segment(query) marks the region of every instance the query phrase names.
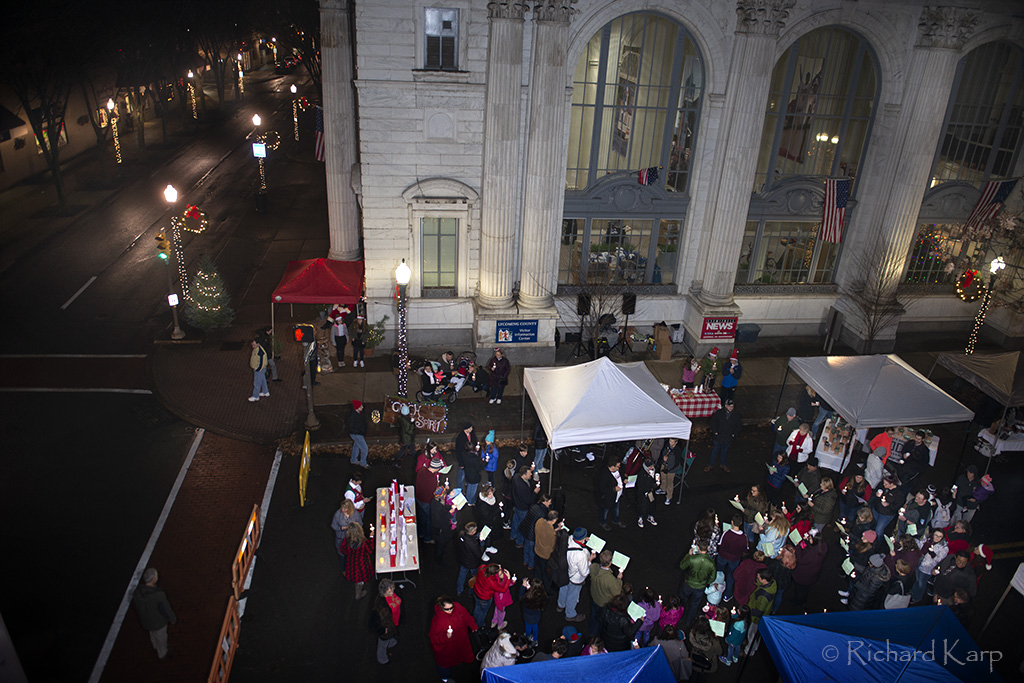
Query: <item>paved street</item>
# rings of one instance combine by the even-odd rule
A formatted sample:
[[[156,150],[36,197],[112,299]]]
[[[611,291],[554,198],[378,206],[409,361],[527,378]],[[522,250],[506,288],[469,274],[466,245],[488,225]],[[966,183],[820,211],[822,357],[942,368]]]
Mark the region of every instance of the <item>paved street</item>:
[[[43,208],[17,214],[35,230],[3,231],[0,298],[8,322],[0,332],[0,475],[0,609],[30,681],[87,681],[176,480],[181,484],[147,563],[156,566],[180,621],[170,629],[171,655],[158,663],[133,610],[114,633],[102,681],[203,681],[209,670],[230,589],[230,564],[250,510],[264,495],[279,440],[294,454],[306,408],[299,375],[298,347],[288,342],[282,350],[281,382],[271,384],[271,396],[254,405],[246,401],[253,383],[244,341],[270,317],[269,296],[289,260],[324,256],[328,243],[322,166],[310,160],[308,139],[293,149],[286,144],[271,171],[271,212],[256,215],[251,190],[255,169],[245,150],[245,122],[256,104],[270,104],[280,120],[281,90],[291,81],[259,72],[244,101],[196,141],[181,134],[148,165],[133,166],[122,185],[90,190],[88,161],[75,162],[71,201],[82,208],[72,219],[54,219]],[[455,589],[454,554],[439,565],[428,552],[415,586],[403,589],[405,620],[392,666],[379,668],[372,660],[374,639],[366,627],[368,600],[352,601],[353,586],[341,577],[329,524],[350,473],[344,422],[354,396],[375,407],[391,389],[390,360],[382,349],[361,368],[324,375],[315,391],[320,421],[306,507],[298,507],[297,457],[284,456],[272,497],[231,677],[234,681],[436,680],[425,634],[434,597]],[[702,471],[710,449],[705,419],[694,420],[693,452],[698,456],[681,506],[657,506],[658,527],[638,530],[629,500],[622,507],[627,527],[601,535],[633,559],[625,578],[667,594],[679,588],[678,560],[690,543],[695,517],[709,506],[728,514],[727,498],[762,478],[769,434],[765,425],[782,393],[783,410],[801,388],[797,377],[782,386],[787,354],[820,354],[818,339],[763,339],[744,348],[746,373],[736,398],[747,424],[729,455],[733,473]],[[210,206],[211,233],[187,238],[186,253],[190,268],[204,252],[215,258],[238,315],[233,327],[205,336],[187,327],[187,344],[169,344],[163,273],[152,248],[152,235],[165,219],[158,189],[177,177],[186,200]],[[1018,502],[1024,494],[1024,460],[993,463],[997,494],[976,517],[976,539],[1001,546],[993,571],[983,579],[970,626],[975,636],[1021,558]],[[449,425],[470,418],[480,434],[497,429],[504,459],[521,430],[531,434],[534,416],[520,414],[521,396],[515,379],[502,406],[464,392],[449,413]],[[592,470],[561,461],[551,476],[567,497],[567,526],[597,527]],[[1010,671],[1024,655],[1013,624],[1021,597],[1013,594],[979,644],[1004,651]],[[964,425],[939,425],[943,446],[929,482],[951,484],[965,435]],[[936,350],[956,349],[962,339],[906,336],[899,352],[925,373]],[[763,650],[744,667],[722,668],[711,681],[775,681],[775,668]],[[838,610],[839,556],[834,549],[808,608]],[[317,314],[313,307],[277,307],[278,336]],[[980,395],[938,371],[934,378],[972,408]],[[560,632],[564,622],[550,603],[541,621],[541,642]],[[498,559],[523,575],[521,558],[510,541],[500,540]],[[367,489],[389,483],[394,470],[375,464],[367,477]],[[0,194],[0,209],[23,206],[23,191]],[[371,427],[373,445],[395,442],[390,427]],[[182,470],[199,427],[206,430],[187,471]],[[518,605],[508,609],[510,628],[522,628]],[[579,362],[563,346],[558,362]],[[413,349],[414,353],[435,358],[439,349]],[[657,368],[672,382],[675,365]],[[962,465],[979,459],[968,446]],[[410,462],[398,477],[411,482]]]

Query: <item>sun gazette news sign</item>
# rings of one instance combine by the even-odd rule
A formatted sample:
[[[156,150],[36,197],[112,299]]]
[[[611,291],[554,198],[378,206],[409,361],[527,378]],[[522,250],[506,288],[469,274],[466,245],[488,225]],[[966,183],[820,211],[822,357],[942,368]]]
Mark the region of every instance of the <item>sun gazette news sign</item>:
[[[734,338],[736,333],[738,317],[705,317],[702,324],[701,337],[702,340],[724,340]]]

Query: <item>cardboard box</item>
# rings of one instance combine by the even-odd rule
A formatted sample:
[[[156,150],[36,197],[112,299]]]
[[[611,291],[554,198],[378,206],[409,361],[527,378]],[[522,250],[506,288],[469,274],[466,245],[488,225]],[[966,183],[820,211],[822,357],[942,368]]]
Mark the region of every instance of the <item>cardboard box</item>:
[[[671,338],[671,331],[669,327],[662,325],[658,325],[654,327],[654,336],[656,348],[655,355],[657,360],[670,360],[672,356],[673,350]]]

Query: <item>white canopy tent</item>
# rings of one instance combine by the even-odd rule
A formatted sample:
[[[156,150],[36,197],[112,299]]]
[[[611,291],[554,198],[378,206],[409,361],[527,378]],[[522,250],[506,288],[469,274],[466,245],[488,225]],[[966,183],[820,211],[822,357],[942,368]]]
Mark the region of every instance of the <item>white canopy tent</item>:
[[[794,357],[789,360],[789,367],[801,377],[845,419],[857,428],[873,428],[900,425],[920,425],[971,421],[975,414],[894,354],[863,356]]]
[[[550,448],[557,449],[583,444],[674,437],[686,440],[690,437],[691,424],[643,362],[617,364],[605,357],[575,366],[552,368],[525,368],[524,373],[524,386],[530,397],[549,440]]]

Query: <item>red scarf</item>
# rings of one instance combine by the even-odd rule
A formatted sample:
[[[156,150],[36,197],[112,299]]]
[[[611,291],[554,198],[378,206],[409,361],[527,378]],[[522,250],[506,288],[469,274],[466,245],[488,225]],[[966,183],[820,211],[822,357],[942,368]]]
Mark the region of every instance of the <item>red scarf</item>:
[[[803,443],[806,438],[809,434],[804,434],[798,431],[797,432],[792,445],[792,449],[790,453],[791,456],[796,455],[801,449]]]

